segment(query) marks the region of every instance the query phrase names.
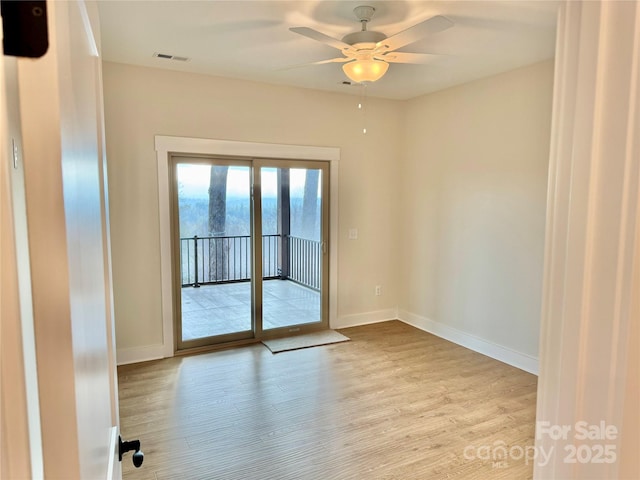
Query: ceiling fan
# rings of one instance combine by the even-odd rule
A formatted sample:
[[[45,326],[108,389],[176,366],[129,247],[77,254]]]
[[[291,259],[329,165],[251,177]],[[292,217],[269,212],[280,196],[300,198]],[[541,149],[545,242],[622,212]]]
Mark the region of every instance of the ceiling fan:
[[[420,64],[425,63],[433,57],[429,54],[398,52],[396,50],[415,42],[429,35],[441,32],[453,26],[453,22],[445,17],[438,15],[434,16],[390,37],[380,32],[367,30],[367,24],[375,14],[375,8],[371,6],[359,6],[354,9],[355,15],[361,23],[361,31],[350,33],[339,40],[308,27],[293,27],[288,30],[328,45],[341,51],[344,56],[307,64],[310,65],[333,63],[344,63],[343,70],[349,79],[357,83],[377,81],[387,72],[390,63]]]

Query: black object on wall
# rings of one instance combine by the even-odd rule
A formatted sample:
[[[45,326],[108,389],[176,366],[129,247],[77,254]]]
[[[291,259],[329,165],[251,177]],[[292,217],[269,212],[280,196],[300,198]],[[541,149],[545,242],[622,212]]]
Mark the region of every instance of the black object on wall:
[[[1,0],[0,3],[4,35],[3,42],[4,55],[35,58],[43,56],[48,49],[49,44],[48,37],[47,16],[46,1],[18,0]]]

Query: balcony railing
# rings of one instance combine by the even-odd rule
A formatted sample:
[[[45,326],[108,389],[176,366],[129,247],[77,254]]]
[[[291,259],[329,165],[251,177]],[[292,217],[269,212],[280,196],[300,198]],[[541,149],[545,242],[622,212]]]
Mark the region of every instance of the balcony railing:
[[[198,287],[202,285],[249,281],[251,276],[251,236],[226,236],[206,237],[195,236],[180,239],[181,273],[183,287],[189,286]],[[263,265],[263,279],[281,278],[293,281],[318,291],[320,290],[321,267],[321,242],[285,235],[264,235],[262,239]]]

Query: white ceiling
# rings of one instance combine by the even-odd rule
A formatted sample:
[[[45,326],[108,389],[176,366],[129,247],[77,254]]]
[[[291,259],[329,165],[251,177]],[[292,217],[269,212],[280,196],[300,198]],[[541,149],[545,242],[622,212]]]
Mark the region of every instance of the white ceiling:
[[[391,64],[386,76],[368,87],[368,95],[393,99],[407,99],[550,58],[554,56],[557,1],[483,1],[395,1],[347,0],[336,1],[160,0],[98,0],[102,34],[103,59],[109,61],[337,92],[356,93],[358,89],[341,83],[347,79],[337,63],[286,69],[291,66],[342,56],[338,50],[289,31],[289,27],[308,26],[339,39],[346,34],[361,29],[352,9],[359,5],[371,5],[377,9],[368,27],[390,36],[434,15],[444,15],[455,23],[454,27],[405,47],[399,51],[439,54],[427,65]],[[153,57],[154,52],[191,58],[187,63]]]

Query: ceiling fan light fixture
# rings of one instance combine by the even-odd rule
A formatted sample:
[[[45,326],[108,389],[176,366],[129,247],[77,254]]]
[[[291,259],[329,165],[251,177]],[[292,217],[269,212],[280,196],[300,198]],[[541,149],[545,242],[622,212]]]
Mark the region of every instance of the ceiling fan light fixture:
[[[388,69],[389,65],[386,61],[371,59],[364,59],[346,63],[342,67],[344,72],[349,79],[357,83],[368,82],[375,82],[384,76]]]

